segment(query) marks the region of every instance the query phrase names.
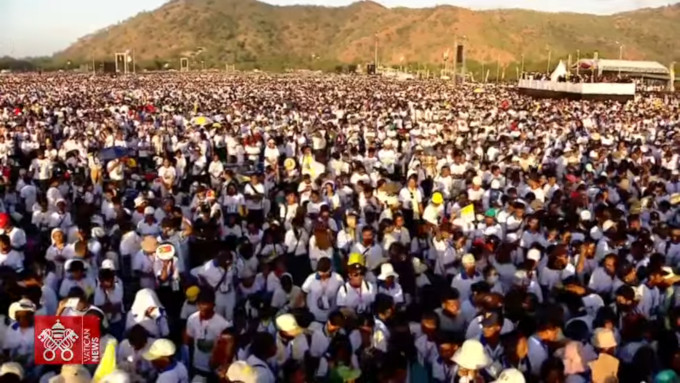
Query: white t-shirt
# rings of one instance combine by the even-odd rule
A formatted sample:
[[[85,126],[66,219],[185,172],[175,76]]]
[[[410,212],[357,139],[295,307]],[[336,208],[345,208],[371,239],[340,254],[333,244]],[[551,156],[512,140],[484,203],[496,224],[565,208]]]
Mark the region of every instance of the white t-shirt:
[[[263,184],[259,182],[256,186],[250,183],[245,186],[244,194],[250,196],[258,196],[262,198],[258,201],[247,199],[246,202],[246,208],[249,210],[263,210],[263,201],[265,197],[266,199],[265,192],[265,188]]]
[[[209,365],[211,354],[217,339],[225,329],[232,326],[231,322],[227,321],[224,317],[216,313],[209,320],[200,320],[200,313],[196,312],[187,319],[186,329],[187,333],[194,341],[194,350],[193,367],[203,372],[210,372],[211,369]],[[209,347],[211,350],[201,350],[202,347]]]
[[[155,383],[189,383],[189,375],[186,367],[180,362],[176,362],[169,368],[160,373]]]
[[[52,162],[47,158],[42,159],[36,158],[32,161],[31,167],[33,171],[33,178],[37,180],[42,180],[42,181],[50,179],[51,176]]]

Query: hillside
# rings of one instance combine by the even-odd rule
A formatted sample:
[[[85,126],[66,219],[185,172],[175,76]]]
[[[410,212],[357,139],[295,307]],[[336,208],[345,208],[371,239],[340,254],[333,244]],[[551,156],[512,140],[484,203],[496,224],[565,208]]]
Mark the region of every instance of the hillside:
[[[160,65],[167,62],[176,67],[180,56],[193,55],[191,66],[195,68],[203,61],[206,67],[223,68],[225,63],[237,62],[237,67],[279,68],[284,67],[315,67],[340,63],[363,63],[372,61],[375,37],[379,40],[379,60],[381,64],[400,65],[402,57],[405,65],[419,63],[441,64],[443,53],[449,48],[453,54],[454,36],[466,36],[470,66],[476,63],[515,65],[523,54],[527,65],[546,65],[548,46],[552,53],[553,62],[570,54],[575,58],[578,48],[584,57],[599,49],[601,56],[618,58],[618,41],[624,45],[624,57],[631,59],[652,59],[666,64],[680,57],[680,5],[604,16],[566,13],[545,13],[523,10],[476,11],[450,6],[423,9],[387,8],[370,1],[360,2],[344,7],[333,8],[310,6],[275,6],[253,0],[174,0],[154,11],[143,13],[82,38],[64,51],[57,53],[56,58],[76,62],[88,62],[92,60],[113,60],[114,53],[132,49],[139,65]]]

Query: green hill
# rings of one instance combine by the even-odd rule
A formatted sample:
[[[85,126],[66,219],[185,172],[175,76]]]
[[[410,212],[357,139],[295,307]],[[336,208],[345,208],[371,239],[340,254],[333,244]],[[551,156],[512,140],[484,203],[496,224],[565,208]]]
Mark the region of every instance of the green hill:
[[[476,11],[449,6],[422,9],[390,8],[368,1],[335,8],[311,6],[275,6],[252,0],[174,0],[153,11],[141,13],[121,23],[111,26],[80,39],[67,49],[54,55],[57,60],[85,63],[93,59],[113,61],[114,53],[133,49],[136,62],[143,67],[160,67],[166,63],[177,68],[180,56],[190,56],[191,67],[224,68],[225,64],[235,62],[237,68],[281,69],[286,68],[326,68],[337,64],[364,63],[372,61],[376,37],[378,41],[379,63],[389,65],[440,65],[445,51],[450,48],[453,57],[455,36],[460,43],[465,35],[470,67],[484,63],[493,68],[498,60],[514,73],[514,68],[524,55],[526,68],[545,68],[548,49],[552,52],[553,62],[570,54],[575,58],[579,49],[582,57],[591,57],[596,49],[602,57],[619,58],[619,43],[624,44],[624,58],[657,60],[665,64],[680,58],[680,5],[603,16],[569,13],[545,13],[523,10]]]

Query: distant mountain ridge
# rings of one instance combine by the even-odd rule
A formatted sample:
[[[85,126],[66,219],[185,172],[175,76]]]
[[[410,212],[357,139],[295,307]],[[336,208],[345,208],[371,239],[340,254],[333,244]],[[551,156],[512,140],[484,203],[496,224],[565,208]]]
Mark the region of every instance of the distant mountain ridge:
[[[192,67],[200,66],[221,68],[236,61],[237,67],[313,67],[336,64],[365,63],[372,61],[376,38],[378,42],[379,63],[389,65],[442,64],[445,51],[450,50],[450,61],[455,55],[454,40],[466,44],[470,66],[483,63],[495,69],[496,62],[514,67],[524,58],[527,65],[545,63],[550,50],[553,63],[571,53],[575,61],[579,49],[582,57],[591,57],[596,49],[603,57],[618,58],[621,43],[625,58],[655,60],[667,65],[680,56],[680,4],[605,16],[571,13],[546,13],[524,10],[475,11],[459,7],[443,6],[422,9],[388,8],[371,1],[358,2],[344,7],[293,6],[276,6],[252,0],[174,0],[153,11],[141,13],[123,22],[85,36],[63,51],[56,54],[54,58],[76,62],[88,62],[92,60],[113,60],[115,52],[133,50],[136,63],[148,65],[168,63],[178,66],[180,56],[190,56]]]

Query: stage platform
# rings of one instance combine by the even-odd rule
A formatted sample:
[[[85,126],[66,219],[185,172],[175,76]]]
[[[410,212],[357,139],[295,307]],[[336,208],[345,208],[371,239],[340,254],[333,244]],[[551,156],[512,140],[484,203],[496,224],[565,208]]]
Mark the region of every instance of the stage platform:
[[[519,80],[518,89],[520,93],[529,95],[534,97],[549,98],[588,99],[603,100],[611,100],[626,101],[634,98],[636,89],[635,83],[585,83],[555,82],[547,80],[524,80]]]

